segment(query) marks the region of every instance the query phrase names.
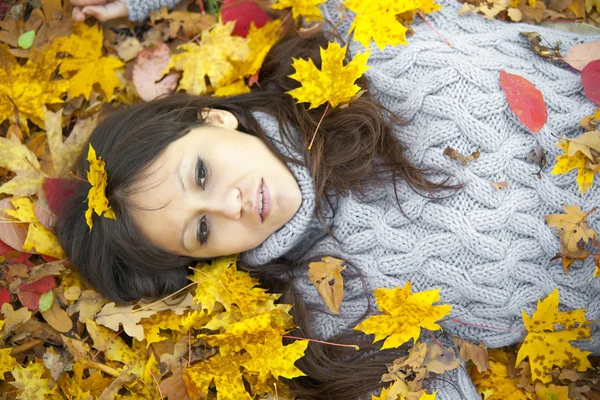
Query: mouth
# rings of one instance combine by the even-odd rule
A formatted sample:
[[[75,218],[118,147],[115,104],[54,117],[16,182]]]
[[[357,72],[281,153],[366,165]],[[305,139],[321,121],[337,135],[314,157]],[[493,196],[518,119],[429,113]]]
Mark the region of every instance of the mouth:
[[[257,200],[255,208],[257,216],[261,223],[263,223],[269,215],[271,211],[272,207],[272,203],[270,193],[266,184],[262,178],[259,186],[257,189]]]

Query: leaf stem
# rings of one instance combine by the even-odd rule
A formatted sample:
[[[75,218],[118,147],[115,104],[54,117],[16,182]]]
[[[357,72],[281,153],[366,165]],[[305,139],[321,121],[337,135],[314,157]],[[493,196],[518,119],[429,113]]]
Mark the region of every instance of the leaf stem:
[[[164,397],[160,388],[158,381],[155,376],[151,370],[148,370],[148,371],[151,375],[152,376],[157,387],[160,395],[160,399],[162,400]]]
[[[421,12],[418,12],[417,14],[423,21],[425,23],[437,34],[451,47],[453,46],[448,40],[443,37],[445,36],[442,35],[429,23]]]
[[[77,176],[72,172],[74,171],[69,171],[69,174],[75,178],[76,179],[83,182],[90,184],[90,182],[84,179]]]
[[[325,115],[329,108],[330,103],[328,102],[325,109],[323,114],[316,128],[310,143],[308,147],[308,150],[311,150],[312,146],[318,130],[323,120]]]
[[[146,309],[151,307],[156,304],[161,302],[173,296],[189,287],[198,283],[199,282],[192,282],[184,287],[169,295],[165,296],[165,297],[147,305],[138,309],[132,310],[131,313],[135,313]]]

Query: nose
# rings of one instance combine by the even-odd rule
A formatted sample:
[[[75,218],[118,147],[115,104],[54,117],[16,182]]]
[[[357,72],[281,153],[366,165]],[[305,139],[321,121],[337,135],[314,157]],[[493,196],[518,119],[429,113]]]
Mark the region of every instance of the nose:
[[[230,219],[238,219],[241,217],[243,206],[241,191],[236,187],[229,187],[223,192],[219,192],[213,191],[206,196],[201,196],[201,199],[198,204],[204,212],[223,216]]]

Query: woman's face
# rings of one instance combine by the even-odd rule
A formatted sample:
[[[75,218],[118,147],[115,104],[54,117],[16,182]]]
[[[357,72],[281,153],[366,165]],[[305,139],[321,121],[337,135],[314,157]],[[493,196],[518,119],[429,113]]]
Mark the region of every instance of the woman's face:
[[[171,143],[160,156],[150,164],[148,169],[137,182],[129,198],[133,220],[146,238],[154,245],[172,253],[201,258],[229,255],[249,250],[256,247],[291,219],[300,207],[301,199],[300,188],[291,172],[259,138],[237,131],[238,121],[229,111],[212,109],[208,114],[207,124],[192,130],[186,135]]]

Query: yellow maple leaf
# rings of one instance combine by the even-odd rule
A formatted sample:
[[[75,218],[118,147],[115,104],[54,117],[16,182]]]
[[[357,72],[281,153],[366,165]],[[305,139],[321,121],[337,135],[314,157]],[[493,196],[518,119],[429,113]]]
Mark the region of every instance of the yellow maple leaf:
[[[291,7],[292,17],[297,20],[299,17],[303,17],[307,22],[323,20],[323,17],[318,5],[327,1],[325,0],[281,0],[270,6],[274,9],[281,10]]]
[[[55,389],[49,389],[50,378],[41,378],[45,371],[45,367],[41,361],[31,363],[25,367],[23,367],[18,363],[11,372],[15,380],[8,383],[19,389],[19,394],[16,398],[31,400],[45,400],[47,394],[56,395]]]
[[[173,55],[163,74],[167,74],[172,67],[183,72],[177,90],[184,90],[190,94],[199,95],[209,92],[204,79],[208,78],[214,90],[227,85],[238,78],[238,74],[233,62],[241,62],[247,60],[250,54],[248,39],[231,35],[236,22],[231,21],[225,24],[217,24],[210,30],[203,31],[200,44],[189,43],[178,46],[184,52]]]
[[[143,319],[139,324],[143,327],[144,335],[146,339],[146,348],[148,348],[151,344],[163,341],[168,337],[160,335],[160,329],[170,329],[174,331],[178,331],[182,321],[182,316],[176,314],[172,311],[168,310],[166,311],[162,311]],[[197,310],[193,311],[197,313]]]
[[[532,394],[517,386],[517,381],[511,378],[508,371],[508,366],[502,362],[490,360],[490,369],[480,373],[475,366],[471,365],[469,372],[473,382],[477,389],[478,393],[482,395],[485,400],[530,400],[534,399]]]
[[[88,208],[85,215],[86,221],[91,230],[93,225],[92,214],[93,210],[99,216],[104,216],[105,218],[116,219],[114,212],[110,206],[108,206],[108,200],[106,197],[105,191],[107,184],[107,174],[105,170],[105,163],[101,157],[96,158],[96,153],[91,144],[89,144],[88,155],[87,159],[91,168],[87,173],[87,179],[91,186],[87,196]]]
[[[125,65],[121,60],[114,56],[104,56],[102,51],[103,43],[103,34],[99,25],[88,26],[84,23],[74,24],[74,34],[64,37],[57,38],[51,45],[54,51],[68,53],[70,57],[63,58],[60,67],[60,74],[66,77],[71,73],[76,72],[69,80],[68,95],[72,98],[82,95],[87,99],[90,97],[94,84],[98,84],[108,100],[112,100],[114,96],[114,90],[122,87],[115,71]]]
[[[558,312],[559,294],[556,288],[544,301],[538,300],[537,310],[530,319],[525,311],[522,311],[523,320],[528,333],[517,355],[515,366],[528,357],[531,367],[532,381],[539,380],[544,383],[549,383],[552,379],[551,373],[554,365],[563,368],[567,366],[581,372],[592,367],[587,357],[592,352],[584,352],[568,343],[573,340],[590,339],[590,330],[589,326],[591,322],[586,319],[584,314],[585,310],[576,310],[568,312]],[[564,325],[565,329],[561,331],[554,331],[554,324]]]
[[[306,375],[293,364],[303,356],[310,340],[296,340],[295,342],[285,346],[283,345],[281,336],[277,334],[271,334],[266,337],[264,344],[249,344],[245,347],[247,352],[252,356],[252,359],[242,364],[248,371],[259,373],[259,383],[264,383],[272,376],[276,378],[283,377],[289,379]]]
[[[287,92],[295,98],[299,103],[304,102],[311,103],[309,109],[315,108],[328,101],[333,108],[339,104],[350,101],[353,96],[359,92],[360,87],[353,83],[370,67],[366,65],[370,52],[358,53],[347,65],[343,65],[347,46],[342,47],[336,42],[329,42],[327,49],[320,49],[322,63],[321,70],[317,69],[312,60],[294,59],[292,65],[296,72],[288,77],[300,82],[302,86]]]
[[[576,180],[579,186],[581,193],[583,194],[592,187],[595,171],[592,169],[587,168],[589,159],[585,154],[578,150],[573,156],[569,156],[569,149],[570,143],[566,139],[556,144],[566,152],[556,158],[556,163],[551,173],[554,174],[564,174],[572,170],[577,168],[578,172]]]
[[[552,384],[545,385],[540,382],[536,382],[535,388],[536,396],[536,400],[569,400],[569,388],[566,386],[560,386]]]
[[[3,349],[0,349],[0,380],[3,380],[3,376],[5,372],[8,372],[13,370],[17,364],[16,359],[11,356],[12,348],[7,348]]]
[[[29,197],[13,198],[10,200],[16,210],[4,210],[7,214],[19,221],[29,223],[27,236],[23,246],[23,251],[30,251],[34,248],[37,253],[45,254],[55,258],[62,259],[66,257],[64,251],[61,247],[56,236],[40,223],[35,214],[33,201]]]
[[[386,314],[372,316],[353,328],[369,334],[375,334],[374,342],[387,338],[381,349],[398,347],[413,338],[415,343],[420,335],[421,327],[431,330],[442,330],[436,322],[451,311],[452,305],[435,305],[431,303],[439,301],[439,289],[430,290],[411,294],[411,285],[408,281],[403,288],[396,287],[392,289],[380,288],[373,291],[379,309]]]
[[[28,60],[22,67],[17,61],[4,43],[0,43],[0,61],[2,65],[0,69],[0,111],[0,124],[14,111],[16,105],[20,113],[29,118],[39,126],[43,128],[43,120],[42,105],[63,103],[61,95],[69,89],[68,81],[60,79],[50,79],[58,64],[55,58],[56,52],[47,46],[41,49],[32,49]]]
[[[219,88],[215,91],[214,96],[218,97],[222,97],[233,96],[241,94],[249,93],[251,90],[246,84],[242,78],[230,84]]]
[[[350,28],[350,33],[354,32],[354,39],[368,49],[371,38],[381,50],[387,45],[407,44],[405,34],[408,29],[396,20],[396,15],[409,11],[418,10],[428,13],[441,9],[441,5],[435,4],[433,0],[407,0],[403,1],[389,0],[378,0],[367,2],[360,0],[349,0],[342,3],[349,9],[357,14]]]
[[[43,192],[44,177],[41,171],[41,166],[35,154],[26,146],[15,140],[0,137],[0,167],[6,168],[16,173],[16,176],[6,183],[0,186],[0,193],[11,194],[16,197],[20,197],[34,195]]]
[[[202,339],[208,344],[213,347],[219,347],[221,355],[228,355],[240,351],[249,345],[256,344],[264,344],[265,338],[272,334],[282,335],[296,327],[292,317],[289,313],[291,306],[286,304],[280,304],[276,309],[267,311],[256,316],[236,322],[223,328],[223,333],[217,334],[200,334],[196,337]]]
[[[216,302],[221,303],[228,311],[234,303],[244,315],[248,317],[275,308],[274,303],[281,295],[277,294],[268,294],[265,289],[256,287],[259,283],[258,279],[251,277],[248,273],[237,271],[235,257],[222,257],[212,261],[211,265],[199,264],[195,269],[195,273],[187,278],[194,282],[198,282],[194,298],[197,303],[201,304],[208,314],[212,313]]]
[[[197,364],[193,367],[184,369],[184,372],[202,394],[208,394],[209,386],[214,378],[214,384],[217,389],[218,399],[237,400],[252,400],[252,398],[245,389],[242,377],[242,372],[240,366],[245,362],[249,361],[251,357],[248,353],[225,356],[217,354],[205,361]]]

